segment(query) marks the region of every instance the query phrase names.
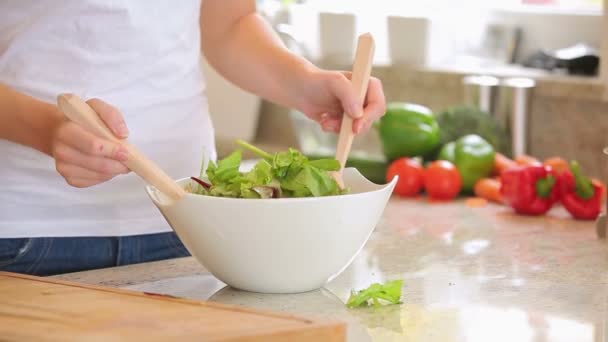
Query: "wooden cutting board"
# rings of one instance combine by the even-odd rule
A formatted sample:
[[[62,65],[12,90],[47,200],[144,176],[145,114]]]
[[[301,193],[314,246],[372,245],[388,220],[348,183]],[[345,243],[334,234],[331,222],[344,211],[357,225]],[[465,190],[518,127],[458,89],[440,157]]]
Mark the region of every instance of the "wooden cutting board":
[[[207,302],[184,299],[161,295],[81,284],[77,283],[10,273],[0,272],[0,340],[5,341],[156,341],[164,340],[187,341],[326,341],[336,342],[345,340],[346,328],[342,322],[322,322],[299,317]]]

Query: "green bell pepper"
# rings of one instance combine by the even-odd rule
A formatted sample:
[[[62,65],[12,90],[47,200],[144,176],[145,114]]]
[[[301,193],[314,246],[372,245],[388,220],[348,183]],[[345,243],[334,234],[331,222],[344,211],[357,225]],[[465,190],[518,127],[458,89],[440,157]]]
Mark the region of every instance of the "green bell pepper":
[[[439,154],[439,159],[451,161],[456,166],[460,173],[463,181],[463,191],[468,193],[472,191],[476,182],[480,179],[490,176],[494,168],[495,150],[491,144],[481,137],[474,134],[464,136],[453,142],[448,143],[443,146]]]
[[[446,144],[442,147],[440,151],[437,159],[450,161],[454,164],[455,158],[455,152],[456,142],[454,141]]]
[[[387,159],[390,161],[403,157],[427,157],[438,149],[440,142],[440,133],[438,124],[432,112],[429,108],[417,104],[398,102],[393,102],[388,104],[386,113],[378,122],[377,126],[382,145],[383,151]]]

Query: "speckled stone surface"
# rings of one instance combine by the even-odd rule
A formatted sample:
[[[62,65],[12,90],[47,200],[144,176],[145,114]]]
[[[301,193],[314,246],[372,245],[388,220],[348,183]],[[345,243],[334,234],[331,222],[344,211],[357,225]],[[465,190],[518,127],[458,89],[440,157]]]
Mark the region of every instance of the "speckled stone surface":
[[[596,237],[593,222],[573,221],[562,208],[554,208],[545,218],[516,216],[506,207],[491,205],[481,208],[469,208],[461,201],[449,203],[429,203],[426,199],[410,200],[392,199],[372,237],[351,265],[339,276],[322,289],[308,293],[289,295],[273,295],[242,292],[228,287],[208,273],[193,258],[187,258],[64,275],[59,278],[89,283],[113,286],[301,314],[315,317],[340,319],[348,323],[348,341],[608,341],[608,243]],[[399,278],[405,281],[403,304],[373,308],[347,309],[344,304],[351,290],[365,287],[376,281],[385,281]]]

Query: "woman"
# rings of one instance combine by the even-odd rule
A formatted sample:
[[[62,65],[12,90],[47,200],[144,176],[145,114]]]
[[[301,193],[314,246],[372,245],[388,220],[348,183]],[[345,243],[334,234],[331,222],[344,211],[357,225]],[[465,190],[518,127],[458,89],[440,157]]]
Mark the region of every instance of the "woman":
[[[353,116],[355,133],[365,132],[374,120],[384,113],[384,96],[378,79],[371,79],[364,109],[351,87],[347,73],[323,70],[289,52],[257,13],[255,0],[184,0],[180,1],[76,0],[49,3],[33,0],[10,0],[0,3],[0,219],[0,270],[40,275],[49,275],[184,256],[189,254],[143,192],[143,183],[122,164],[129,158],[128,153],[112,142],[98,137],[66,120],[54,104],[58,93],[73,92],[86,99],[117,136],[128,139],[176,179],[197,173],[204,148],[215,159],[214,134],[208,111],[200,60],[202,50],[210,64],[225,77],[237,85],[270,101],[302,111],[328,131],[338,132],[342,113]]]

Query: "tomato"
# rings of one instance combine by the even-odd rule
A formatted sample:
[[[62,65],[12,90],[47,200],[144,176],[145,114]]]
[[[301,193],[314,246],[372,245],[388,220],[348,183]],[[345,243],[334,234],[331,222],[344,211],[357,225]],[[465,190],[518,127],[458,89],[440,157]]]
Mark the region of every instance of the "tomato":
[[[424,172],[424,186],[430,198],[441,200],[447,200],[455,198],[462,191],[463,182],[460,173],[453,163],[443,160],[438,160],[431,163]]]
[[[403,157],[392,162],[387,171],[386,178],[388,183],[397,175],[399,178],[394,190],[395,194],[402,196],[415,196],[422,190],[423,184],[423,172],[424,170],[421,164],[416,160],[412,158]]]

